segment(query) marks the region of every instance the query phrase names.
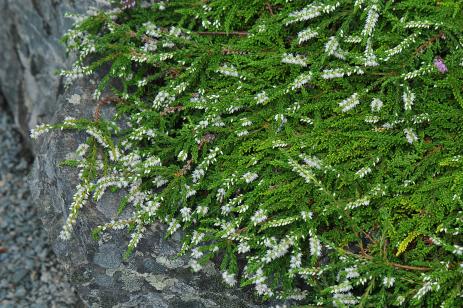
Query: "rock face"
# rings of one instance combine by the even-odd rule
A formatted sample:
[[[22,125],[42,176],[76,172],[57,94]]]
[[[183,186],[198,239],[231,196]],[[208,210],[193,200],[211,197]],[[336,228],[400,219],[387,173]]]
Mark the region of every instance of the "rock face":
[[[68,214],[68,208],[78,181],[76,169],[58,167],[59,163],[86,138],[83,134],[60,132],[53,132],[32,145],[36,158],[30,181],[31,191],[55,252],[70,275],[70,280],[77,290],[84,304],[92,307],[257,307],[245,292],[225,287],[219,274],[212,264],[202,274],[193,274],[187,266],[187,259],[175,257],[179,248],[179,236],[167,241],[163,240],[165,226],[156,225],[151,228],[132,257],[127,261],[122,261],[122,255],[127,246],[129,236],[123,231],[112,234],[99,243],[91,238],[91,229],[116,217],[119,195],[108,195],[97,204],[90,204],[81,211],[72,241],[64,242],[57,237]],[[86,12],[91,6],[105,5],[105,0],[2,0],[0,4],[0,94],[6,101],[18,127],[27,140],[29,129],[42,122],[53,123],[61,120],[68,115],[75,117],[92,117],[96,105],[91,98],[93,91],[90,80],[78,82],[65,92],[61,79],[55,71],[68,67],[73,60],[67,58],[59,39],[72,23],[63,15],[67,12]],[[112,112],[109,107],[102,114],[106,116]]]
[[[57,98],[62,91],[62,80],[57,74],[58,70],[68,67],[71,62],[66,56],[64,48],[58,40],[72,24],[72,20],[66,17],[64,13],[84,13],[92,6],[101,6],[106,1],[98,0],[1,0],[0,8],[0,93],[5,99],[15,119],[16,124],[23,135],[27,136],[29,129],[39,123],[48,121],[55,111]]]
[[[54,131],[40,139],[31,181],[33,197],[42,209],[44,225],[48,230],[51,237],[54,250],[70,272],[71,282],[76,288],[83,301],[89,306],[102,307],[235,307],[256,307],[247,295],[241,291],[227,288],[223,283],[219,273],[211,263],[203,273],[193,274],[187,264],[189,259],[175,257],[180,248],[179,235],[167,241],[163,239],[166,228],[162,225],[154,225],[141,241],[136,251],[125,263],[122,258],[129,239],[125,231],[115,232],[103,241],[97,242],[91,238],[91,230],[98,225],[117,217],[118,199],[122,196],[115,194],[108,194],[97,204],[90,203],[81,211],[72,240],[64,242],[58,238],[78,181],[76,169],[58,166],[85,138],[84,133]],[[67,116],[92,118],[96,105],[91,98],[94,89],[89,89],[90,82],[83,81],[75,85],[57,100],[58,110],[51,122],[61,121]],[[106,117],[113,111],[108,106],[102,113]]]

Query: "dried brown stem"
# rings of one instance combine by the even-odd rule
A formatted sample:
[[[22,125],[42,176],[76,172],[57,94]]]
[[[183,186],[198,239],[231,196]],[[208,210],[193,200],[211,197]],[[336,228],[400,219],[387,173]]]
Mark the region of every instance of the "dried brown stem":
[[[100,119],[101,113],[101,109],[102,107],[111,103],[118,104],[118,103],[122,103],[124,101],[120,98],[115,96],[110,96],[108,97],[102,98],[98,103],[96,109],[94,113],[94,117],[95,121],[98,121]]]

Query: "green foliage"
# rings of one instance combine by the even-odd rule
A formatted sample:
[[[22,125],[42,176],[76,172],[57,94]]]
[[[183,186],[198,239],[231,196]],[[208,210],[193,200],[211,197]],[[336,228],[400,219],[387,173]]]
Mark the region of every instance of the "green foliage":
[[[93,152],[80,148],[83,194],[98,200],[108,187],[126,188],[127,195],[120,207],[132,206],[134,218],[109,222],[94,233],[127,227],[132,235],[128,252],[135,248],[147,225],[159,220],[169,225],[167,236],[180,228],[185,232],[182,253],[192,252],[191,267],[198,271],[204,263],[219,256],[224,279],[229,284],[254,285],[258,294],[266,297],[294,298],[310,304],[364,307],[402,305],[457,307],[462,305],[462,226],[463,150],[461,85],[463,78],[463,24],[462,1],[430,0],[381,1],[377,0],[301,1],[226,0],[194,1],[171,0],[131,9],[102,12],[79,21],[63,40],[78,57],[74,69],[63,73],[69,82],[98,71],[101,78],[95,100],[108,88],[117,98],[117,116],[110,121],[69,120],[58,127],[86,130],[92,136],[89,142],[105,149],[106,163]],[[75,217],[68,218],[63,238],[69,237]],[[77,198],[70,208],[80,208],[85,200]],[[36,135],[52,127],[38,127]],[[108,171],[98,178],[99,167]],[[242,270],[238,257],[246,262]]]

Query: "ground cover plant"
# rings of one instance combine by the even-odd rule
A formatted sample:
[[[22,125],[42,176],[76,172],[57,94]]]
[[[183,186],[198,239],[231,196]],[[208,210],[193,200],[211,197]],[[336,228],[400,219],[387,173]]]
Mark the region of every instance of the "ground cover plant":
[[[67,119],[62,123],[41,125],[32,131],[33,138],[53,128],[87,131],[89,139],[77,149],[79,160],[65,162],[80,169],[81,184],[77,189],[61,238],[69,239],[79,211],[90,198],[97,202],[104,193],[123,188],[127,193],[120,207],[132,207],[133,218],[108,222],[95,230],[95,236],[113,229],[127,228],[131,235],[127,254],[134,250],[149,224],[160,220],[168,225],[167,237],[180,229],[184,232],[182,253],[191,255],[191,268],[197,272],[210,259],[220,259],[224,281],[230,285],[252,286],[264,298],[292,298],[306,304],[345,306],[380,306],[403,305],[455,307],[462,305],[463,259],[462,227],[463,143],[462,127],[463,31],[462,1],[432,0],[379,1],[225,0],[196,1],[172,0],[146,4],[135,1],[118,2],[115,9],[79,19],[63,40],[78,57],[73,70],[62,72],[68,82],[99,72],[100,84],[94,96],[99,105],[109,103],[117,107],[115,119]],[[113,93],[109,98],[100,94],[108,89]]]

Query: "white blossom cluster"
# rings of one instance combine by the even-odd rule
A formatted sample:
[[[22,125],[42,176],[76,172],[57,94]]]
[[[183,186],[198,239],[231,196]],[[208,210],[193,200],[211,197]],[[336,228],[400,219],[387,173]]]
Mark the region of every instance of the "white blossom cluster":
[[[353,74],[363,75],[365,73],[364,72],[360,67],[356,66],[357,67],[347,68],[326,69],[325,69],[321,75],[322,79],[327,79],[342,78],[345,76],[350,76]]]
[[[250,278],[253,283],[255,284],[255,288],[258,294],[261,295],[273,296],[273,292],[266,282],[267,278],[264,274],[262,268],[260,268],[254,273],[256,274],[252,275],[245,273],[246,276]],[[246,268],[245,267],[245,272],[246,272]]]
[[[269,263],[274,260],[282,257],[288,253],[289,248],[293,246],[294,244],[294,238],[289,236],[287,236],[279,242],[274,245],[273,244],[262,259],[264,263]]]
[[[432,64],[427,64],[429,65],[425,65],[418,69],[411,72],[406,73],[401,76],[406,80],[414,79],[414,78],[423,76],[432,73],[434,70],[435,72],[435,66]]]
[[[412,44],[416,42],[416,40],[421,33],[419,32],[415,32],[417,33],[413,33],[408,37],[403,40],[395,47],[385,51],[386,57],[382,60],[387,61],[388,61],[391,57],[399,54],[404,50],[410,46]]]
[[[298,76],[291,84],[291,90],[295,90],[301,88],[309,82],[312,78],[312,73],[310,72],[308,73],[304,73]]]
[[[330,56],[333,56],[342,60],[345,60],[345,56],[346,52],[341,49],[338,39],[334,36],[331,36],[328,40],[325,45],[325,53]]]
[[[358,93],[354,93],[353,95],[348,98],[347,98],[339,103],[339,107],[343,108],[342,109],[342,112],[347,112],[352,109],[356,107],[360,102]]]
[[[249,172],[245,173],[242,177],[245,181],[245,182],[249,184],[250,183],[254,181],[258,178],[258,174],[256,173]]]
[[[425,20],[423,21],[413,21],[407,22],[404,26],[404,28],[415,28],[428,29],[432,27],[435,29],[437,29],[442,25],[440,24]]]
[[[412,128],[405,128],[404,131],[404,133],[408,143],[412,144],[417,141],[418,141],[418,138],[416,134]]]
[[[407,87],[406,87],[402,96],[403,101],[404,105],[404,108],[406,111],[411,110],[414,103],[415,98],[415,94]]]
[[[119,188],[128,187],[129,183],[128,181],[119,175],[117,174],[113,174],[115,175],[111,175],[103,177],[102,177],[96,182],[93,196],[95,201],[99,201],[108,187],[117,187]]]
[[[351,209],[351,210],[357,208],[361,206],[367,206],[369,205],[371,201],[370,201],[369,197],[364,197],[362,198],[348,203],[345,208],[346,210]]]
[[[434,290],[438,290],[440,289],[440,285],[435,281],[432,280],[431,277],[425,275],[423,280],[424,284],[423,285],[413,297],[415,299],[420,299],[424,296],[429,292]]]
[[[258,209],[251,218],[251,220],[254,226],[255,226],[267,220],[267,216],[265,211],[261,209]]]
[[[380,112],[383,106],[383,102],[379,99],[378,98],[374,98],[371,103],[370,105],[372,113],[373,112]]]
[[[322,4],[316,1],[314,3],[310,4],[302,10],[294,12],[289,15],[289,20],[285,24],[288,25],[296,22],[309,20],[317,17],[323,14],[327,14],[332,12],[341,4],[338,2],[334,5],[326,4]]]
[[[232,65],[224,64],[224,65],[218,68],[216,72],[226,76],[236,77],[240,77],[240,75],[236,68]]]
[[[258,93],[255,97],[255,98],[257,102],[258,105],[263,104],[269,101],[269,97],[267,95],[265,91]]]
[[[289,53],[285,53],[282,58],[282,63],[298,65],[304,67],[308,66],[307,65],[307,59],[305,56],[301,55],[296,55]]]
[[[85,183],[78,184],[76,192],[73,196],[73,201],[69,209],[69,214],[64,225],[59,237],[63,240],[69,240],[71,237],[71,233],[76,222],[78,211],[87,203],[91,188],[91,184],[88,182],[83,182]]]
[[[236,285],[237,282],[234,274],[227,272],[222,272],[222,277],[225,283],[230,286],[232,287]]]
[[[199,165],[194,171],[192,175],[193,183],[198,183],[200,179],[204,176],[208,168],[211,164],[215,163],[217,155],[222,154],[221,150],[217,147],[213,149],[210,149],[209,153],[205,159]]]
[[[309,40],[318,36],[319,34],[316,30],[309,28],[306,29],[298,33],[298,43],[301,44]]]
[[[367,37],[371,36],[376,26],[379,16],[378,9],[378,5],[374,4],[370,6],[370,7],[367,14],[367,17],[364,28],[362,31],[362,35]]]
[[[30,131],[30,137],[33,139],[37,139],[42,135],[50,131],[53,127],[52,125],[46,124],[41,124],[39,125],[38,125]]]
[[[175,101],[175,96],[165,91],[160,91],[156,96],[153,102],[153,107],[158,110],[160,110],[160,109],[168,106]]]

